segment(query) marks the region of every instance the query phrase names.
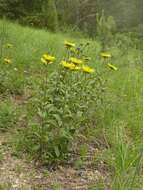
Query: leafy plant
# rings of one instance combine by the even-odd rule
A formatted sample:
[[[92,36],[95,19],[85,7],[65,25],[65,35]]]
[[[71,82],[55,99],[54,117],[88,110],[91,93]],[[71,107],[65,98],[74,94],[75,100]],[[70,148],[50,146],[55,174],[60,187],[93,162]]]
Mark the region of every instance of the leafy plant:
[[[65,42],[65,46],[67,51],[63,59],[57,67],[55,71],[48,77],[47,74],[48,69],[55,59],[52,55],[44,54],[41,60],[44,65],[43,76],[45,76],[41,82],[38,91],[37,96],[33,98],[34,106],[35,104],[34,118],[38,118],[34,122],[32,117],[30,120],[28,128],[24,129],[23,136],[22,140],[20,143],[25,149],[27,151],[41,159],[45,162],[55,162],[67,160],[72,150],[72,145],[79,134],[84,134],[86,128],[90,127],[95,117],[97,107],[101,104],[102,94],[103,92],[102,87],[103,83],[102,78],[98,72],[95,73],[95,70],[86,64],[91,60],[85,55],[84,51],[89,44],[82,44],[78,47],[75,46],[75,44],[69,42]]]

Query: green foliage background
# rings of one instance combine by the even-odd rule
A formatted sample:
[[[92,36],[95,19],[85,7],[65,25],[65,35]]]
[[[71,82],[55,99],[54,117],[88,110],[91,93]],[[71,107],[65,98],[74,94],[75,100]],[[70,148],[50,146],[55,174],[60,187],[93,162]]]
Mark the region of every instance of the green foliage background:
[[[10,19],[18,20],[21,24],[26,24],[38,27],[44,27],[49,29],[55,32],[58,28],[62,29],[70,25],[74,28],[82,30],[90,35],[95,36],[96,32],[96,24],[97,26],[96,17],[97,13],[101,14],[102,10],[104,10],[106,16],[113,16],[117,24],[119,30],[130,30],[134,28],[143,23],[143,11],[142,13],[143,1],[141,0],[122,0],[118,1],[114,0],[70,0],[56,0],[58,1],[52,0],[30,0],[32,1],[24,0],[0,0],[0,16],[2,17],[4,16]]]

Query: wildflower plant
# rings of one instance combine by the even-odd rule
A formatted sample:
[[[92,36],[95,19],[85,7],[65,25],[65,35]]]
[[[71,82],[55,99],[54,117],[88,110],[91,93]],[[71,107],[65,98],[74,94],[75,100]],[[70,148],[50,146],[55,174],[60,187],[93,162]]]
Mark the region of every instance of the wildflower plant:
[[[65,54],[63,58],[60,62],[56,63],[56,58],[52,55],[48,54],[44,54],[41,59],[42,67],[42,77],[37,94],[32,100],[32,105],[33,113],[29,120],[29,128],[22,131],[22,135],[20,137],[21,144],[25,150],[30,152],[35,158],[36,154],[43,162],[53,163],[67,160],[71,154],[74,150],[72,145],[75,143],[75,139],[81,134],[86,136],[85,132],[87,128],[91,127],[93,122],[95,121],[95,117],[96,111],[101,103],[102,95],[103,90],[101,89],[103,84],[101,78],[96,70],[90,66],[90,58],[86,54],[86,48],[89,44],[82,44],[78,47],[73,43],[67,41],[64,43],[65,49]],[[48,75],[48,71],[54,64],[54,70],[49,77]]]

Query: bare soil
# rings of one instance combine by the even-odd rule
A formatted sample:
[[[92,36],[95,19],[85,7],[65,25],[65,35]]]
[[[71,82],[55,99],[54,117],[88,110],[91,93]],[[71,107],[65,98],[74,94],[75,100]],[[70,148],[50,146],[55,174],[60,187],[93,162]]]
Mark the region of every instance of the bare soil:
[[[74,167],[68,166],[59,166],[56,170],[50,171],[45,167],[38,167],[31,161],[27,161],[26,159],[15,157],[12,153],[11,149],[7,145],[7,136],[1,133],[0,138],[0,156],[1,154],[0,161],[0,190],[86,190],[91,189],[92,184],[95,184],[98,179],[103,178],[103,174],[99,171],[90,167],[89,168],[87,167],[83,169],[75,169]]]

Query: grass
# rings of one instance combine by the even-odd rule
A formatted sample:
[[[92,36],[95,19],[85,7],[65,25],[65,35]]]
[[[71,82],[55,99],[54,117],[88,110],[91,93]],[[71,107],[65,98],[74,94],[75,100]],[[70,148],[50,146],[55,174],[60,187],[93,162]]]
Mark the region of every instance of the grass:
[[[140,44],[138,49],[138,40],[126,34],[117,34],[115,40],[116,42],[108,49],[113,55],[112,62],[116,64],[118,68],[118,71],[105,73],[104,77],[108,79],[106,93],[103,102],[103,106],[98,111],[97,115],[101,116],[96,118],[96,127],[89,132],[89,141],[101,142],[98,147],[99,151],[95,156],[93,163],[94,167],[98,167],[98,163],[103,163],[99,165],[110,175],[105,179],[96,184],[91,189],[104,190],[107,184],[114,190],[141,190],[143,183],[142,165],[143,163],[142,157],[143,149],[142,137],[143,115],[143,101],[142,96],[143,72],[142,65],[143,57]],[[27,102],[28,98],[32,94],[33,97],[33,90],[37,85],[41,77],[40,68],[40,57],[45,51],[57,56],[57,63],[64,56],[64,49],[62,45],[65,39],[69,39],[79,43],[88,41],[90,44],[90,48],[88,51],[89,56],[91,57],[93,62],[92,64],[97,70],[101,68],[99,55],[102,48],[100,43],[95,40],[77,38],[62,34],[55,34],[42,30],[37,30],[26,27],[22,27],[18,25],[3,21],[0,21],[0,30],[2,38],[0,39],[1,59],[8,55],[12,60],[12,65],[8,66],[6,69],[2,68],[5,72],[5,80],[1,79],[0,84],[1,99],[0,104],[0,131],[4,129],[9,130],[10,127],[18,129],[19,125],[15,121],[15,114],[12,112],[18,113],[18,117],[23,118],[27,111],[23,102],[24,96]],[[13,44],[13,49],[9,50],[3,50],[1,46],[7,43]],[[20,104],[13,102],[19,98]],[[49,75],[52,71],[53,68],[49,70]],[[19,71],[13,71],[15,67]],[[17,97],[14,99],[10,97]],[[14,111],[16,108],[18,111]]]

